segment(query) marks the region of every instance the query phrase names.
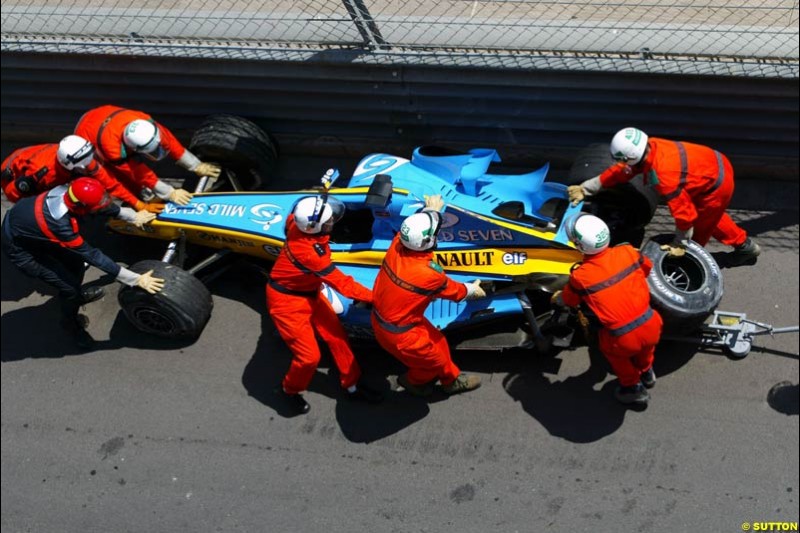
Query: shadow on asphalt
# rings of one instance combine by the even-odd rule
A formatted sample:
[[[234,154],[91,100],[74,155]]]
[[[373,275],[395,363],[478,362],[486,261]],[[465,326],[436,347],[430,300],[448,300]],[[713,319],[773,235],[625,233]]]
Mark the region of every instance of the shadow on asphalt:
[[[612,394],[617,381],[608,381],[599,390],[595,390],[596,385],[605,381],[608,373],[608,366],[602,355],[596,349],[589,349],[590,366],[584,373],[561,380],[551,380],[546,374],[556,374],[561,364],[559,356],[534,359],[525,371],[508,374],[502,383],[507,393],[520,404],[523,410],[539,422],[551,435],[576,443],[589,443],[602,439],[615,431],[622,425],[627,409],[616,402]]]
[[[57,291],[46,284],[34,278],[30,278],[26,276],[13,265],[5,253],[0,253],[0,267],[3,274],[0,278],[0,288],[2,301],[19,301],[37,291],[44,294],[56,294]]]
[[[800,222],[800,212],[795,210],[782,210],[780,211],[768,212],[756,217],[739,222],[739,226],[746,231],[750,236],[755,237],[769,233],[770,236],[764,245],[774,248],[786,249],[796,251],[797,227]]]
[[[353,351],[362,371],[362,379],[384,395],[384,401],[377,405],[369,405],[349,400],[340,386],[338,372],[323,341],[318,340],[322,354],[317,373],[313,377],[308,391],[332,398],[336,403],[335,411],[337,420],[344,436],[352,442],[366,443],[378,440],[398,432],[427,416],[430,410],[426,401],[393,390],[385,376],[402,371],[390,356],[371,343],[352,343]],[[248,305],[261,314],[261,335],[253,354],[243,371],[242,383],[249,395],[281,416],[289,418],[296,415],[276,392],[291,362],[292,354],[278,335],[261,298],[248,298]],[[305,396],[314,410],[314,397]],[[263,287],[259,287],[259,292],[263,295]],[[327,374],[319,371],[327,369]]]
[[[517,402],[552,435],[576,443],[592,443],[615,432],[623,424],[627,411],[641,411],[647,408],[620,405],[613,396],[617,383],[604,356],[595,348],[589,348],[590,366],[584,373],[561,380],[552,380],[546,374],[557,375],[561,362],[560,356],[534,358],[523,372],[511,373],[502,381],[507,393]],[[654,370],[658,378],[668,375],[685,365],[698,351],[698,345],[665,342],[658,347],[655,355]],[[652,395],[657,399],[657,386]]]
[[[748,219],[738,222],[739,226],[747,232],[749,236],[753,237],[763,250],[792,251],[797,253],[797,241],[798,211],[778,211],[773,212],[760,213]],[[723,269],[739,266],[751,266],[757,264],[757,258],[742,264],[734,264],[732,251],[729,247],[727,251],[713,252],[712,255],[719,266]]]
[[[429,409],[427,402],[394,390],[386,376],[395,375],[403,371],[402,365],[372,342],[355,341],[351,339],[351,347],[362,371],[362,380],[384,394],[384,401],[378,405],[369,405],[349,400],[340,386],[338,372],[325,343],[318,339],[321,352],[321,360],[308,390],[316,394],[327,396],[336,402],[336,418],[345,437],[352,442],[371,442],[396,433],[427,416]],[[237,283],[220,283],[214,286],[214,294],[243,302],[258,313],[261,319],[261,334],[251,357],[242,373],[242,384],[252,398],[273,410],[280,416],[289,417],[296,416],[276,392],[291,362],[292,354],[278,334],[266,309],[264,290],[265,277],[254,272],[252,265],[241,263],[235,265],[223,278]],[[314,396],[305,395],[314,411]]]
[[[133,348],[154,351],[168,351],[184,348],[196,340],[176,341],[145,335],[133,327],[120,310],[116,316],[110,331],[108,340],[96,341],[94,348],[90,350],[79,348],[70,333],[55,325],[60,321],[60,307],[56,297],[52,297],[44,303],[38,306],[20,308],[7,312],[0,317],[0,325],[4,333],[0,342],[0,361],[7,362],[17,361],[25,359],[58,358],[67,356],[84,355],[103,350],[112,350],[124,348]]]

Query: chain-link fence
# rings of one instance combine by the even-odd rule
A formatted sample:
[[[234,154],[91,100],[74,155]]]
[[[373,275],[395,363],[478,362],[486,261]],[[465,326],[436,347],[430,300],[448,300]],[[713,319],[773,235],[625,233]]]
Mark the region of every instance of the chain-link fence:
[[[798,78],[798,0],[652,0],[628,1],[432,0],[313,0],[309,1],[201,0],[2,0],[2,49],[225,58],[340,61],[391,64],[427,64],[519,68],[574,69],[781,77]]]

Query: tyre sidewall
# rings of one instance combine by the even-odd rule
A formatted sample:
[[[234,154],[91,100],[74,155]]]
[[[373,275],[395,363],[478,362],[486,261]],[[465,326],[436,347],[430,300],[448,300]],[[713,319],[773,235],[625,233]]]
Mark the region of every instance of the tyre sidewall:
[[[202,282],[192,275],[173,265],[154,260],[145,260],[131,265],[129,269],[140,274],[153,269],[153,276],[165,280],[164,289],[156,294],[150,294],[137,287],[126,287],[119,291],[118,300],[125,315],[136,328],[146,333],[166,338],[177,339],[186,339],[195,338],[200,335],[210,317],[213,304],[210,293]],[[142,316],[156,317],[162,325],[171,324],[170,328],[156,329],[149,327],[151,323]]]
[[[666,328],[700,327],[717,307],[723,295],[723,281],[721,271],[713,257],[700,244],[690,241],[686,249],[687,260],[693,261],[698,266],[703,278],[695,290],[688,292],[676,288],[670,284],[663,270],[664,261],[668,259],[668,252],[660,249],[661,244],[670,243],[673,237],[670,233],[652,238],[640,251],[654,263],[647,280],[651,296],[651,305],[662,314]]]

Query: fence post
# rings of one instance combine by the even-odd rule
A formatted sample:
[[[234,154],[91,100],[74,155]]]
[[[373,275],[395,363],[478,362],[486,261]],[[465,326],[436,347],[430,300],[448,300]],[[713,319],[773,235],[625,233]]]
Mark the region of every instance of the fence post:
[[[345,6],[356,27],[361,35],[365,45],[374,50],[378,50],[388,47],[368,9],[363,0],[342,0]]]

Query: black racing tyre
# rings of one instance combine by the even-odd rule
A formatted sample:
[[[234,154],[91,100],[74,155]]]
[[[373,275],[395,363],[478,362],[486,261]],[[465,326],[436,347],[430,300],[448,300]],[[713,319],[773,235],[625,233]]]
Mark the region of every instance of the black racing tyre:
[[[234,189],[249,190],[259,190],[268,185],[274,175],[278,157],[278,150],[273,138],[256,124],[244,118],[231,115],[212,115],[207,117],[193,135],[189,149],[203,161],[216,162],[223,167],[223,176],[218,182],[228,181]]]
[[[137,287],[126,287],[120,290],[118,296],[119,303],[128,320],[138,329],[146,333],[172,339],[190,339],[198,337],[209,319],[213,306],[211,295],[205,285],[193,275],[173,265],[156,260],[145,260],[134,264],[128,268],[136,273],[143,273],[153,269],[153,277],[163,278],[165,282],[163,290],[153,295]]]
[[[654,189],[645,185],[642,176],[638,175],[627,183],[603,190],[597,195],[587,199],[585,210],[594,214],[604,220],[610,227],[612,238],[612,245],[622,242],[628,242],[638,247],[641,243],[644,235],[644,227],[651,221],[660,200]],[[588,179],[598,175],[615,163],[609,152],[608,144],[592,144],[580,151],[574,161],[567,178],[562,182],[568,185],[577,185]]]
[[[655,237],[646,243],[641,252],[652,261],[653,267],[647,279],[651,297],[651,306],[661,314],[664,321],[664,331],[671,333],[690,333],[700,329],[706,320],[716,309],[723,295],[723,280],[721,271],[713,257],[700,245],[691,240],[684,256],[679,258],[670,257],[666,251],[661,250],[660,245],[671,242],[674,236],[670,234],[663,234]]]

